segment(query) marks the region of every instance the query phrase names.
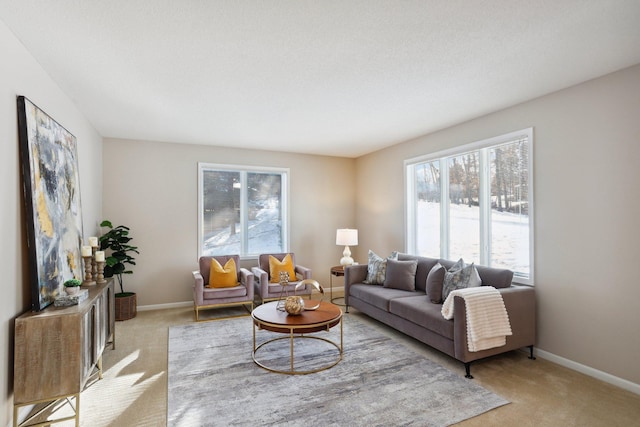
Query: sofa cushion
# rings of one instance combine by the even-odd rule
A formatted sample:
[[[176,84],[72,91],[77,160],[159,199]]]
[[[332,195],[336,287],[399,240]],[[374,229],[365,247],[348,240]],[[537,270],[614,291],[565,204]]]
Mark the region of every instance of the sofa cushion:
[[[412,296],[414,297],[398,298],[392,299],[389,303],[389,312],[447,338],[453,340],[454,336],[454,324],[453,320],[447,320],[442,316],[441,311],[442,305],[438,304],[432,304],[423,296]]]
[[[386,264],[388,259],[397,259],[398,252],[395,251],[391,253],[391,255],[385,259],[380,257],[371,250],[368,250],[368,264],[367,277],[364,283],[382,285],[384,282],[386,274]]]
[[[416,286],[415,284],[416,290],[426,291],[426,282],[428,274],[434,266],[438,263],[438,259],[407,254],[405,253],[398,253],[398,260],[416,260],[418,263],[416,273]]]
[[[269,294],[273,294],[277,293],[280,294],[284,292],[289,295],[295,295],[296,291],[295,289],[299,282],[297,281],[291,281],[286,285],[284,286],[284,290],[280,283],[268,283],[268,290]],[[306,288],[301,289],[303,290],[297,292],[300,294],[304,293]]]
[[[426,292],[429,299],[433,303],[437,304],[442,303],[442,299],[443,283],[446,270],[440,263],[436,263],[436,265],[429,272],[427,276],[426,283]]]
[[[390,259],[387,262],[384,285],[384,287],[411,291],[415,291],[415,278],[417,266],[417,260],[411,260],[401,261]]]
[[[476,268],[484,286],[492,286],[496,288],[508,288],[512,285],[513,271],[506,269],[502,269],[478,265],[476,265]],[[447,269],[456,264],[453,261],[442,259],[438,261]]]
[[[238,285],[238,276],[235,262],[233,258],[229,259],[223,267],[215,258],[212,258],[210,265],[209,287],[218,288],[226,288],[233,287]]]
[[[424,299],[425,295],[422,291],[408,291],[390,288],[386,288],[381,286],[373,286],[365,284],[354,284],[349,287],[349,295],[359,299],[375,307],[385,311],[389,311],[389,301],[398,298],[420,296]]]
[[[224,288],[203,288],[203,300],[216,300],[220,303],[220,299],[225,298],[242,297],[247,295],[247,288],[241,285],[237,285],[239,286]]]
[[[445,272],[443,284],[442,299],[446,300],[448,296],[453,290],[481,286],[482,282],[474,264],[465,264],[462,258],[452,266],[449,270]]]
[[[296,281],[296,276],[293,261],[291,255],[287,254],[281,261],[275,257],[271,255],[269,257],[269,271],[270,283],[280,283],[280,273],[287,273],[289,276],[289,281]]]

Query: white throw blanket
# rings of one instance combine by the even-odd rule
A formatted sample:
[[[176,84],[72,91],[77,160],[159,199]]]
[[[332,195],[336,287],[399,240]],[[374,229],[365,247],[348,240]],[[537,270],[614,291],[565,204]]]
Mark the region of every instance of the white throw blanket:
[[[445,319],[453,319],[454,311],[454,297],[459,296],[465,299],[468,343],[468,351],[473,352],[506,345],[506,335],[512,335],[509,319],[501,294],[496,288],[489,286],[480,286],[455,290],[450,293],[444,303],[441,312]]]

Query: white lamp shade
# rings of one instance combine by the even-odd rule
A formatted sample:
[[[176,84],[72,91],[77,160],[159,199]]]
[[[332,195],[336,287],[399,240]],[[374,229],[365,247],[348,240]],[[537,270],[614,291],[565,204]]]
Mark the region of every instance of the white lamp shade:
[[[353,246],[358,244],[358,229],[338,229],[336,235],[336,245],[347,246]]]

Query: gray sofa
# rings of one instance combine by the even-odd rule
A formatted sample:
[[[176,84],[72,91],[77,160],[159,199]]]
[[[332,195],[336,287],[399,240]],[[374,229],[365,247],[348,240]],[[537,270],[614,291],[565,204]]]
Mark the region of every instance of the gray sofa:
[[[448,321],[441,315],[442,303],[432,303],[426,287],[427,277],[430,271],[438,262],[447,269],[454,265],[453,261],[402,254],[398,254],[398,261],[417,260],[414,291],[364,283],[367,277],[367,265],[355,265],[345,268],[345,295],[346,313],[352,307],[367,315],[404,333],[464,363],[467,378],[471,378],[470,365],[472,361],[528,346],[532,360],[536,334],[535,301],[535,290],[531,287],[511,284],[513,273],[509,270],[476,266],[482,285],[489,285],[498,289],[502,296],[509,318],[513,335],[507,336],[505,346],[474,352],[468,352],[465,300],[457,295],[454,299],[454,318]]]

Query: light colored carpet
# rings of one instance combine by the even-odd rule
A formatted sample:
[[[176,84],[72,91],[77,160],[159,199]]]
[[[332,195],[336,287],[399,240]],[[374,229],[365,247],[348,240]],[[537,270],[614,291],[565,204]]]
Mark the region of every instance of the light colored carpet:
[[[356,317],[344,315],[344,356],[342,361],[332,368],[315,374],[289,376],[266,371],[252,362],[252,327],[250,318],[237,319],[170,327],[169,332],[167,426],[291,425],[328,426],[335,425],[387,426],[391,425],[438,426],[449,425],[478,415],[510,402],[431,361],[395,339],[382,334]],[[325,343],[315,340],[300,340],[300,363],[318,363],[313,354],[335,351]],[[286,362],[289,354],[288,341],[282,340],[265,348],[265,357]],[[330,333],[322,332],[322,336],[339,341],[339,328],[335,327]],[[266,331],[258,331],[258,343],[275,335]]]

